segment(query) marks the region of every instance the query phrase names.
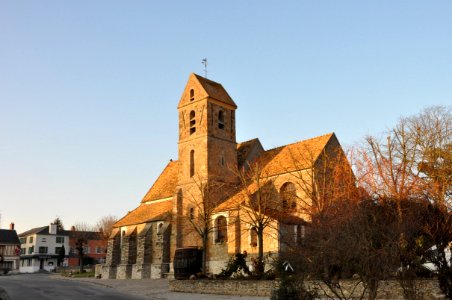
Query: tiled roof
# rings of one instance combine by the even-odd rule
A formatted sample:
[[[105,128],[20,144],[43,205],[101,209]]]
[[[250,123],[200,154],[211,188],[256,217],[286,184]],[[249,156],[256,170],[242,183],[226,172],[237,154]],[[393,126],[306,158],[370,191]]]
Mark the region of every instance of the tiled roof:
[[[179,165],[178,161],[170,161],[166,167],[150,189],[144,197],[141,202],[143,203],[151,201],[170,197],[174,195],[178,180]]]
[[[266,176],[271,176],[308,168],[312,166],[329,141],[334,136],[333,132],[328,134],[291,144],[268,150],[261,154],[257,160],[257,161],[262,168],[262,173]]]
[[[257,138],[250,140],[237,144],[237,153],[238,167],[241,168],[245,163],[248,160],[249,156],[254,148],[258,147],[258,148],[262,149],[262,147],[258,138]]]
[[[262,174],[265,176],[272,176],[284,173],[311,167],[321,152],[326,146],[328,142],[334,135],[334,133],[328,134],[291,144],[268,150],[264,152],[257,158],[257,162],[262,168]],[[217,212],[236,209],[243,203],[247,195],[246,189],[242,189],[233,195],[227,200],[218,206],[215,210]],[[256,192],[257,186],[252,182],[247,188],[248,194],[252,194]],[[251,140],[243,143],[245,148],[250,146],[249,145],[256,140]]]
[[[172,200],[165,200],[167,201],[162,201],[146,203],[143,203],[134,210],[130,212],[116,223],[115,223],[113,227],[118,227],[130,225],[134,225],[148,222],[161,220],[165,220],[171,212],[173,204]]]
[[[202,86],[203,88],[209,96],[210,97],[215,99],[226,104],[232,105],[233,107],[237,108],[237,106],[227,92],[220,83],[215,82],[199,75],[192,73]]]
[[[20,243],[19,239],[15,230],[1,229],[0,230],[0,245],[15,245],[20,244]]]

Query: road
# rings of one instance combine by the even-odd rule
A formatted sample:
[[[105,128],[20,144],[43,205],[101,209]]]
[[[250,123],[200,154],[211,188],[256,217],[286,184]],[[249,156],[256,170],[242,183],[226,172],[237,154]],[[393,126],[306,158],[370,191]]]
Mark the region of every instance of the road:
[[[0,288],[4,289],[11,300],[26,300],[31,299],[35,300],[88,299],[105,299],[124,300],[128,299],[133,300],[145,299],[146,298],[128,295],[107,287],[86,282],[73,281],[67,280],[57,280],[51,275],[37,273],[39,274],[25,274],[5,276],[0,276]]]
[[[268,300],[268,297],[234,296],[224,295],[182,293],[168,292],[168,280],[164,279],[150,280],[152,279],[132,280],[103,280],[91,278],[65,278],[55,274],[17,274],[19,275],[0,276],[0,300],[2,295],[1,289],[3,288],[12,300],[33,299],[31,300],[75,299],[79,300],[100,299],[106,299],[119,300],[123,299],[134,300],[146,299],[157,300]]]

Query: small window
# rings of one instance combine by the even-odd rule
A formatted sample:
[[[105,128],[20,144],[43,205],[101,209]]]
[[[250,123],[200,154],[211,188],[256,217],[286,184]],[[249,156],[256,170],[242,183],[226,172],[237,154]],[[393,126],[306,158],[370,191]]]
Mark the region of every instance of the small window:
[[[30,237],[29,238],[29,243],[33,243],[33,239],[34,241],[33,236],[32,236]]]
[[[30,247],[28,249],[28,254],[32,254],[34,251],[34,246]]]
[[[64,237],[56,237],[56,243],[64,243]]]
[[[195,111],[191,111],[190,114],[190,135],[196,132],[196,126]]]
[[[194,220],[195,216],[195,210],[192,206],[189,210],[189,216],[190,220]]]
[[[41,238],[41,242],[46,242],[46,238]]]
[[[221,110],[220,109],[218,116],[218,125],[219,129],[225,130],[224,129],[225,125],[224,124],[224,112]]]
[[[221,158],[221,166],[224,166],[225,164],[225,160],[223,155]]]
[[[59,252],[60,252],[62,247],[55,247],[55,254],[59,254]]]
[[[195,174],[195,152],[196,151],[192,150],[190,152],[190,177],[193,177]]]
[[[254,227],[253,226],[250,230],[250,246],[253,247],[257,247],[258,243],[258,238],[257,229]]]
[[[191,89],[190,92],[190,101],[193,101],[194,99],[194,89]]]
[[[26,242],[26,238],[22,237],[20,238],[19,239],[21,244],[25,244]]]
[[[48,252],[48,247],[39,247],[39,254],[47,254]]]
[[[227,241],[227,222],[226,217],[222,216],[220,216],[216,218],[216,237],[215,242],[218,243],[222,243]]]
[[[163,234],[163,225],[165,225],[161,222],[162,223],[158,223],[157,228],[157,234],[159,235]]]

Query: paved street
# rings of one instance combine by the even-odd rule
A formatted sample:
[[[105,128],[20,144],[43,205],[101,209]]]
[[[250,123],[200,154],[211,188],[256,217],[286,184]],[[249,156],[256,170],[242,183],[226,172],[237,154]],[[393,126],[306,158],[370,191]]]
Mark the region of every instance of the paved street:
[[[19,275],[0,276],[0,298],[1,296],[1,287],[7,292],[11,300],[34,299],[38,300],[45,299],[123,299],[137,300],[141,299],[164,300],[218,300],[222,299],[241,300],[266,300],[269,298],[263,297],[235,296],[204,294],[178,293],[168,292],[168,282],[166,279],[152,280],[103,280],[91,278],[65,278],[55,274],[21,274]]]
[[[117,300],[134,299],[145,299],[124,294],[114,289],[109,288],[105,286],[97,285],[89,283],[81,283],[77,281],[61,280],[56,280],[54,275],[42,274],[22,274],[20,275],[0,276],[0,287],[6,291],[11,300],[22,300],[31,299],[36,300],[53,299],[57,300],[64,299],[113,299]]]

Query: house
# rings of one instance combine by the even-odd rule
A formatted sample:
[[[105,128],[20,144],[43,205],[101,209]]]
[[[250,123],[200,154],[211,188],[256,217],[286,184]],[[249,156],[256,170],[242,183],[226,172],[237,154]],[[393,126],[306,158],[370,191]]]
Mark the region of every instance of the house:
[[[14,229],[14,223],[10,223],[10,229],[0,229],[0,272],[2,273],[15,272],[19,272],[20,243],[19,239],[15,230]]]
[[[65,256],[69,255],[69,236],[67,231],[59,229],[56,224],[49,224],[51,225],[35,228],[27,231],[19,235],[20,243],[20,273],[33,273],[41,270],[52,271],[58,266],[58,259],[62,246],[65,250]]]
[[[80,265],[80,257],[77,248],[78,247],[77,243],[81,241],[83,244],[84,264],[91,264],[104,263],[106,257],[107,241],[103,237],[102,232],[90,231],[78,231],[75,226],[71,226],[71,230],[67,231],[69,238],[69,247],[70,247],[68,260],[67,263],[69,267],[78,266]]]
[[[170,161],[136,208],[128,213],[115,224],[109,240],[106,262],[102,269],[102,278],[161,278],[165,273],[172,272],[175,249],[190,247],[201,247],[203,243],[193,224],[204,217],[206,207],[212,208],[208,216],[213,230],[209,235],[206,250],[208,271],[215,274],[221,270],[232,254],[245,251],[252,257],[258,253],[259,245],[255,227],[250,222],[250,212],[261,194],[271,195],[263,213],[271,219],[271,225],[264,230],[263,249],[266,254],[283,252],[292,243],[300,242],[304,234],[305,226],[309,221],[309,215],[302,208],[314,204],[312,189],[318,194],[330,194],[334,192],[321,182],[334,182],[338,180],[333,174],[336,167],[325,163],[334,160],[351,174],[351,169],[334,133],[324,135],[269,150],[265,150],[258,139],[236,143],[236,113],[237,106],[221,84],[191,73],[178,105],[179,127],[178,160]],[[248,170],[254,165],[260,166],[259,180],[243,181],[239,173],[243,170]]]

